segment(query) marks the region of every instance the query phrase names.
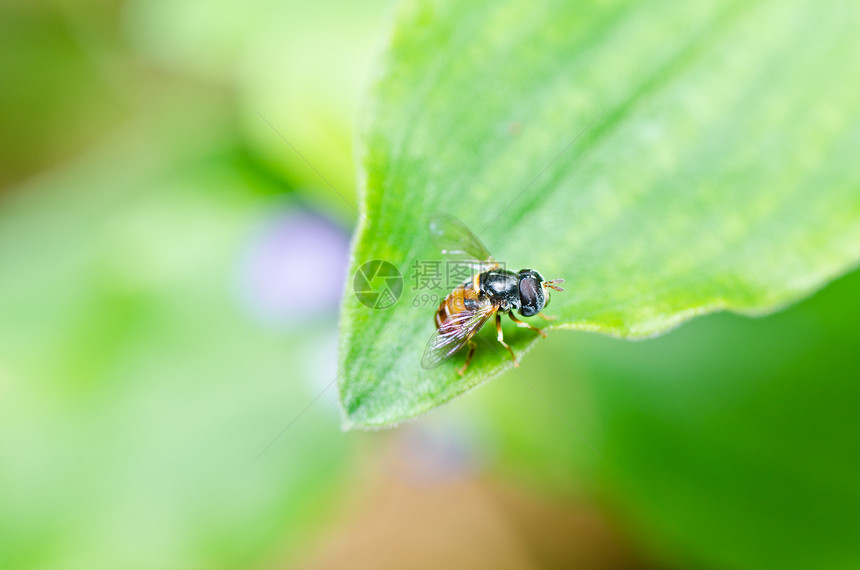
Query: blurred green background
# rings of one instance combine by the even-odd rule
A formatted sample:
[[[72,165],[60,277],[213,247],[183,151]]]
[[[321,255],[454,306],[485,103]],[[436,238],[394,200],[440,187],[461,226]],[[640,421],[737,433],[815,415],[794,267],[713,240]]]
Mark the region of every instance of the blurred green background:
[[[11,1],[0,6],[0,528],[0,568],[402,568],[406,567],[767,568],[860,568],[860,421],[858,272],[842,278],[806,301],[765,319],[718,315],[699,319],[658,339],[632,343],[581,333],[555,334],[528,355],[521,368],[415,422],[387,432],[342,433],[334,386],[338,303],[354,217],[353,127],[374,52],[386,30],[392,8],[385,3],[155,0]]]

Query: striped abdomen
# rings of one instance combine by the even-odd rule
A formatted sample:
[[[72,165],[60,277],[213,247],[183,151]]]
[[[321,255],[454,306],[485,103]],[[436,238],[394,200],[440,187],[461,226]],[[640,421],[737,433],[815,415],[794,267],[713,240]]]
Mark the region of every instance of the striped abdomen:
[[[449,322],[452,316],[460,314],[466,311],[472,313],[488,301],[485,297],[480,294],[479,285],[479,279],[480,275],[475,275],[473,279],[465,282],[456,288],[443,299],[435,315],[435,321],[437,328],[441,328],[444,324]]]

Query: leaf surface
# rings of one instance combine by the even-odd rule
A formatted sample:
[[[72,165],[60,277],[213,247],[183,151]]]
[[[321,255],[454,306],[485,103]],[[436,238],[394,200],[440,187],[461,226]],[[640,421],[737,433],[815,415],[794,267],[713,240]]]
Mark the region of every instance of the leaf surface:
[[[566,292],[554,294],[547,312],[558,318],[544,329],[579,329],[632,338],[659,334],[694,316],[720,310],[762,315],[802,298],[858,263],[860,250],[860,75],[850,71],[860,59],[860,6],[852,3],[710,1],[683,5],[676,2],[478,2],[409,1],[402,5],[373,83],[359,139],[363,215],[354,241],[350,276],[367,260],[384,259],[398,267],[404,278],[403,296],[389,309],[369,309],[346,287],[342,311],[339,388],[347,427],[385,426],[427,411],[511,366],[511,360],[486,330],[479,334],[477,352],[464,378],[455,373],[463,354],[430,371],[420,368],[421,355],[433,328],[434,299],[448,293],[446,286],[427,288],[425,265],[441,257],[426,226],[437,212],[456,215],[477,234],[497,259],[510,268],[534,267],[548,278],[564,277]],[[521,356],[538,335],[505,324],[505,338]]]

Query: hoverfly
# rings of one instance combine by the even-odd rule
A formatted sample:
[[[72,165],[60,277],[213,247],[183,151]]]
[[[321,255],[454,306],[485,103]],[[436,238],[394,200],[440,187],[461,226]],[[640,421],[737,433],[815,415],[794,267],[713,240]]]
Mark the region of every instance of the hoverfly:
[[[522,269],[517,273],[501,268],[477,237],[457,219],[447,216],[442,216],[431,219],[430,230],[444,254],[459,257],[466,256],[475,274],[453,290],[440,304],[435,315],[436,330],[427,345],[421,363],[422,367],[428,369],[437,366],[468,344],[469,350],[465,364],[457,371],[462,376],[468,366],[476,347],[472,339],[476,332],[495,314],[497,339],[510,353],[517,367],[518,362],[512,349],[504,340],[500,318],[504,312],[519,326],[533,330],[545,337],[545,333],[540,329],[518,319],[512,311],[516,310],[524,317],[536,316],[548,305],[550,298],[549,290],[564,291],[559,285],[564,279],[545,280],[541,274],[531,269]],[[547,320],[544,315],[538,315]]]

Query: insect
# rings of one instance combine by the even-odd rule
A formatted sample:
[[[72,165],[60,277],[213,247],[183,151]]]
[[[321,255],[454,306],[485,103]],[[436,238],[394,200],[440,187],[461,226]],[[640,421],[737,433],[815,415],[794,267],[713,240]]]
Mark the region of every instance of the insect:
[[[477,237],[457,219],[447,216],[432,218],[429,229],[445,255],[466,257],[475,274],[453,290],[440,304],[435,315],[436,330],[427,345],[421,363],[424,369],[434,368],[469,344],[469,350],[465,364],[457,370],[460,375],[464,374],[474,353],[476,346],[472,338],[491,317],[495,316],[497,339],[510,353],[517,367],[518,362],[512,349],[504,340],[501,322],[502,313],[506,313],[518,326],[536,331],[544,337],[545,333],[540,329],[518,319],[514,314],[515,310],[525,317],[538,315],[547,320],[551,319],[539,313],[548,305],[550,298],[549,290],[564,291],[559,285],[564,279],[545,280],[541,274],[532,269],[523,269],[516,273],[500,267]]]

